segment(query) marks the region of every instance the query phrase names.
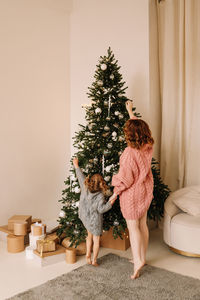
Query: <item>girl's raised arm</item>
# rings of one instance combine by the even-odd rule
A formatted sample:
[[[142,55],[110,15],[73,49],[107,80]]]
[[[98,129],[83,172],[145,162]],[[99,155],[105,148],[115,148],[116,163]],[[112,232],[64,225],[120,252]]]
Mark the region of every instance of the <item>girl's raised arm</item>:
[[[130,119],[136,119],[138,118],[134,115],[132,110],[133,106],[133,102],[131,100],[127,100],[129,101],[126,101],[126,108],[129,114]]]

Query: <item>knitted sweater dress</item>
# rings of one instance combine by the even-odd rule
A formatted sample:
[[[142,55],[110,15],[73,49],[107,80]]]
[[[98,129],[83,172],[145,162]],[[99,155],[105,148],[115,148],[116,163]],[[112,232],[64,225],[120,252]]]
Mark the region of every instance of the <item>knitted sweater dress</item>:
[[[153,147],[147,144],[143,148],[139,150],[135,148],[129,146],[125,149],[120,158],[120,166],[118,174],[114,175],[112,178],[112,184],[114,187],[114,193],[118,194],[120,198],[120,207],[124,218],[128,220],[136,220],[142,217],[148,209],[151,203],[153,196],[153,177],[151,169],[151,163],[152,157]]]
[[[103,213],[107,212],[112,207],[111,202],[109,202],[105,203],[105,200],[104,196],[102,192],[98,192],[92,193],[87,189],[84,183],[85,179],[85,177],[80,168],[75,169],[81,190],[80,200],[79,205],[79,217],[81,220],[86,229],[93,234],[93,235],[98,236],[102,234],[103,226]]]

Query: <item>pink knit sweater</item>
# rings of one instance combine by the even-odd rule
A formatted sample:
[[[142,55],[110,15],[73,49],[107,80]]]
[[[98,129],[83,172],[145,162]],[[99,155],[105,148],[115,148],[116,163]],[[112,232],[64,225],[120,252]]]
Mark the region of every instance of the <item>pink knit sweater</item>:
[[[129,220],[138,219],[143,216],[148,209],[152,200],[153,196],[153,176],[151,170],[151,163],[152,157],[153,147],[149,145],[145,145],[141,150],[138,150],[129,146],[125,149],[120,158],[120,168],[118,174],[114,175],[112,179],[112,184],[114,187],[114,192],[120,196],[120,205],[122,213],[125,219]]]

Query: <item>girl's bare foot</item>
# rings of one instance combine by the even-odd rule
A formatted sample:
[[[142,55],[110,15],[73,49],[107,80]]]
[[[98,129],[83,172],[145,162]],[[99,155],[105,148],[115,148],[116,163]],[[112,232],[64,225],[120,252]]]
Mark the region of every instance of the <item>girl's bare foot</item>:
[[[91,256],[86,256],[86,260],[87,264],[92,264],[91,260]]]
[[[92,261],[92,265],[96,267],[98,267],[100,265],[96,262],[98,261],[94,261],[93,263]]]
[[[141,262],[137,264],[135,264],[134,269],[134,273],[131,277],[131,279],[135,279],[139,277],[140,275],[140,271],[145,264],[145,262]]]

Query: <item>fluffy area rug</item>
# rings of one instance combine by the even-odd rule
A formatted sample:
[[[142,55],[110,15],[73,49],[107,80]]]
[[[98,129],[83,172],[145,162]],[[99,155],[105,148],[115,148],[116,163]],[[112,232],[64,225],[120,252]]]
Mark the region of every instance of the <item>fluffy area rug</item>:
[[[47,282],[37,287],[28,290],[9,299],[16,300],[83,300],[111,300],[109,299],[118,300],[172,300],[200,300],[200,280],[185,276],[180,275],[166,270],[146,265],[142,270],[141,277],[135,280],[130,279],[133,269],[133,265],[126,259],[113,254],[109,254],[97,260],[101,263],[99,267],[94,267],[90,265],[85,265],[81,267]]]

